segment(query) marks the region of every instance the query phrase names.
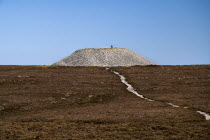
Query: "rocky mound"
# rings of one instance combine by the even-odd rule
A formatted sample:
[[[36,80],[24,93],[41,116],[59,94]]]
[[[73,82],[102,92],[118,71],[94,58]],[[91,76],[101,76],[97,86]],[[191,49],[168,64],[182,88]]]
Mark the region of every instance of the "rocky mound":
[[[139,55],[130,50],[122,48],[101,48],[99,49],[83,49],[76,51],[71,55],[53,64],[53,65],[64,66],[108,66],[123,66],[142,65],[154,65],[154,63]]]

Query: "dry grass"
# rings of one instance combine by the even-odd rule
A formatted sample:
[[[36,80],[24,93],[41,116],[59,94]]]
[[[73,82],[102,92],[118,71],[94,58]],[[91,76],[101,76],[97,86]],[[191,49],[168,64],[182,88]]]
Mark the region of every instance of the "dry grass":
[[[28,140],[33,139],[111,139],[186,139],[209,139],[210,133],[209,134],[210,122],[205,120],[204,117],[196,113],[193,109],[198,109],[209,112],[209,82],[209,66],[144,66],[112,68],[123,74],[127,79],[138,91],[147,96],[162,101],[169,101],[183,106],[183,108],[173,108],[160,102],[151,102],[141,99],[126,91],[126,86],[122,84],[118,76],[100,67],[53,67],[49,66],[45,67],[41,66],[0,66],[0,139],[8,139],[12,140],[19,139],[24,139]]]

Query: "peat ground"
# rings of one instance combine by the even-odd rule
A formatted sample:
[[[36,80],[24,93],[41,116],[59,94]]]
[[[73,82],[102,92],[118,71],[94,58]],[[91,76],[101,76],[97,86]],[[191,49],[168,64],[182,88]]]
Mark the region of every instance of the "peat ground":
[[[0,139],[9,139],[13,140],[18,139],[110,139],[201,139],[205,140],[210,138],[210,121],[206,121],[203,116],[194,111],[199,110],[210,113],[210,65],[199,65],[197,66],[145,66],[123,67],[110,68],[125,76],[127,81],[140,93],[146,97],[160,101],[161,102],[151,102],[140,98],[126,90],[126,86],[122,83],[119,77],[103,67],[69,67],[47,66],[0,66]],[[182,107],[175,108],[163,103],[170,102]]]

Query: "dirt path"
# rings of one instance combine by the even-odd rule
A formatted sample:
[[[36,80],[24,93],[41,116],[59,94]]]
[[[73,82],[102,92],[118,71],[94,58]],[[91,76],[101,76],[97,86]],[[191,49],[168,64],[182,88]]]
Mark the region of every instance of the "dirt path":
[[[144,95],[139,94],[133,87],[132,85],[127,82],[125,77],[118,72],[116,71],[112,71],[111,69],[111,73],[112,72],[120,77],[122,83],[123,83],[127,86],[127,90],[132,93],[141,98],[147,100],[151,102],[159,102],[161,101],[159,101],[152,99],[144,97]],[[210,115],[208,113],[201,111],[195,111],[198,113],[204,116],[206,120],[210,120]],[[167,104],[173,107],[180,107],[182,106],[179,106],[169,102],[161,102],[163,103]],[[106,70],[109,70],[109,68],[106,68]],[[187,108],[185,107],[183,107],[183,108]],[[190,109],[191,108],[187,107],[188,108]]]

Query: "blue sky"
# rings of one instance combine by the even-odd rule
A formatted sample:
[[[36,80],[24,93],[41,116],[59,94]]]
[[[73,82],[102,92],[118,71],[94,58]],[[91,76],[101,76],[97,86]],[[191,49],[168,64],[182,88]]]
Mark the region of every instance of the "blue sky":
[[[51,64],[71,54],[76,50],[84,48],[95,48],[108,47],[112,45],[116,47],[128,48],[160,65],[210,64],[210,0],[0,0],[0,65],[38,65]]]

